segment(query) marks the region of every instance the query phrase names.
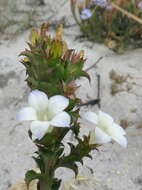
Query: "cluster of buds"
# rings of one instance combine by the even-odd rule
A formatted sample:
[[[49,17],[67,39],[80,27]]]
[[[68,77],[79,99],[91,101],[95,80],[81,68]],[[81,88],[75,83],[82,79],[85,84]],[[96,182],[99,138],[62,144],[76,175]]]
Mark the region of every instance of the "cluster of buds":
[[[33,29],[31,35],[31,42],[28,44],[31,50],[26,50],[20,54],[26,57],[22,61],[22,62],[26,68],[26,70],[28,77],[26,80],[28,84],[32,90],[37,89],[42,91],[48,94],[49,96],[59,94],[63,95],[65,94],[70,96],[68,97],[75,97],[75,91],[77,87],[73,83],[73,81],[80,77],[84,76],[89,78],[88,74],[82,70],[85,60],[82,51],[78,54],[73,50],[68,48],[66,42],[62,40],[62,25],[58,29],[55,38],[52,39],[50,35],[46,34],[46,33],[50,25],[43,24],[40,31]]]
[[[27,77],[26,81],[31,90],[28,99],[28,106],[21,109],[16,116],[19,121],[26,120],[31,121],[31,125],[29,131],[29,135],[30,137],[37,147],[36,156],[33,157],[40,171],[40,174],[33,170],[27,171],[25,180],[28,187],[33,179],[38,179],[37,190],[58,190],[61,184],[61,180],[55,177],[55,170],[60,167],[65,167],[73,170],[77,177],[78,171],[78,166],[76,162],[83,163],[83,157],[91,157],[90,153],[93,150],[97,150],[101,144],[110,142],[114,140],[124,147],[127,147],[127,141],[125,136],[125,132],[120,126],[116,124],[111,116],[101,111],[96,114],[92,112],[86,112],[82,117],[80,114],[80,106],[81,100],[77,98],[75,92],[78,87],[75,82],[75,80],[83,77],[90,79],[89,75],[82,69],[85,62],[84,53],[82,50],[77,54],[73,49],[69,49],[66,43],[62,40],[63,28],[60,26],[57,30],[55,38],[53,38],[46,33],[50,25],[43,24],[40,30],[33,30],[32,32],[28,49],[20,54],[24,57],[22,61],[26,69]],[[83,119],[94,125],[87,136],[80,137],[80,125],[79,118]],[[63,142],[65,135],[70,132],[72,132],[75,139],[78,142],[75,146],[72,141],[67,144],[70,146],[70,152],[67,156],[64,151],[65,149]]]

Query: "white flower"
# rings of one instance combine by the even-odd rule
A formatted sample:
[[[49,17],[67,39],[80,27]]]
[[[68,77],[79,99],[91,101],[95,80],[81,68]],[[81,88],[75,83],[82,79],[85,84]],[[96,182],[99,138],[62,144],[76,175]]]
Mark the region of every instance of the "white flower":
[[[91,17],[92,15],[92,13],[90,9],[85,8],[85,9],[82,10],[81,15],[81,19],[84,20],[85,20]]]
[[[43,92],[38,90],[34,90],[29,94],[28,101],[29,106],[22,109],[21,109],[17,115],[17,119],[20,120],[31,120],[32,122],[30,128],[30,129],[32,133],[32,138],[33,140],[38,139],[40,140],[47,132],[51,132],[51,131],[53,128],[53,126],[58,127],[69,127],[70,125],[70,117],[68,113],[64,111],[63,111],[69,104],[69,99],[68,99],[65,97],[60,95],[56,95],[51,97],[48,99],[47,95]]]
[[[114,140],[122,146],[125,147],[127,147],[127,140],[125,136],[124,136],[126,133],[124,129],[120,126],[114,122],[113,118],[109,115],[108,114],[101,111],[100,110],[97,116],[94,112],[89,111],[84,114],[85,119],[91,123],[92,125],[93,123],[93,129],[90,133],[90,144],[94,144],[96,143],[101,144],[109,142],[113,140]]]

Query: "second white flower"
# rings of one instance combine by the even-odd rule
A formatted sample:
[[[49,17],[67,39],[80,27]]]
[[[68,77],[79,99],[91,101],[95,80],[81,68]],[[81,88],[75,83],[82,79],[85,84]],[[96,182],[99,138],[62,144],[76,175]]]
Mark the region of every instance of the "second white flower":
[[[101,111],[99,111],[98,115],[93,112],[89,111],[84,114],[84,118],[92,124],[93,128],[90,133],[90,144],[94,144],[96,143],[101,144],[109,142],[113,140],[114,140],[122,146],[125,147],[127,147],[127,140],[125,136],[126,134],[125,130],[120,126],[114,122],[113,118],[109,115],[108,114]]]

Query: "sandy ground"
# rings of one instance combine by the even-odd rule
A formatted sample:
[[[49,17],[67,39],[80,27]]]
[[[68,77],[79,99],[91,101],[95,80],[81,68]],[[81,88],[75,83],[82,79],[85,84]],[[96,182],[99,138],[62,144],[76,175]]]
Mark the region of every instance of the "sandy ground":
[[[141,62],[142,58],[142,49],[139,49],[127,52],[123,55],[118,55],[109,50],[108,48],[102,45],[94,44],[85,40],[75,40],[75,37],[80,34],[78,26],[72,26],[72,27],[65,29],[65,38],[71,48],[74,48],[78,51],[84,48],[87,59],[85,69],[92,65],[101,55],[103,58],[97,66],[89,71],[92,79],[91,85],[86,79],[82,79],[76,82],[82,85],[77,94],[82,98],[84,102],[96,98],[97,91],[96,82],[96,73],[101,74],[101,109],[114,117],[116,121],[127,127],[128,148],[124,149],[117,144],[108,144],[100,148],[100,152],[92,152],[94,160],[84,159],[84,163],[86,168],[81,170],[81,175],[87,176],[91,176],[87,167],[93,168],[93,176],[92,181],[96,186],[90,187],[84,184],[82,185],[78,185],[78,189],[99,190],[142,190],[142,105],[142,66]],[[27,133],[30,124],[16,121],[15,116],[18,110],[26,104],[29,89],[28,89],[24,80],[26,76],[24,67],[19,62],[20,58],[17,56],[26,46],[25,40],[26,42],[28,40],[29,30],[12,41],[1,42],[0,49],[0,119],[0,137],[1,141],[0,146],[0,150],[1,154],[0,159],[0,190],[7,190],[11,185],[24,178],[24,175],[27,170],[35,167],[34,163],[31,157],[35,149],[34,145],[29,139]],[[55,15],[54,20],[60,20],[64,15],[68,23],[74,23],[70,11],[68,2],[56,0],[53,6],[53,2],[51,0],[46,2],[48,3],[47,10],[51,5],[58,10],[58,14]],[[67,170],[62,170],[56,173],[66,179],[72,174]],[[83,108],[83,111],[88,109],[96,111],[98,109],[92,105],[87,108]],[[87,131],[87,126],[82,124],[82,131]],[[125,79],[120,83],[118,83],[118,78]],[[47,18],[51,13],[47,11],[46,16]],[[113,76],[109,77],[113,69]]]

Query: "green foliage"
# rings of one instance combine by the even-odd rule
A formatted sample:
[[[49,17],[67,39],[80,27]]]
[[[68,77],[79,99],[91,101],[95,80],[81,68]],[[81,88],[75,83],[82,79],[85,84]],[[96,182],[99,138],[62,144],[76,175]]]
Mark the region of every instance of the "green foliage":
[[[39,179],[41,178],[41,175],[32,170],[30,170],[26,173],[25,177],[25,181],[27,185],[27,188],[29,188],[29,184],[30,184],[32,180]]]
[[[83,69],[84,64],[86,60],[84,57],[84,51],[77,53],[72,49],[68,49],[67,44],[62,39],[62,29],[61,25],[57,30],[55,38],[51,38],[49,34],[48,36],[46,33],[49,27],[49,25],[42,24],[40,31],[36,30],[33,30],[31,36],[29,45],[29,49],[27,49],[19,55],[24,56],[23,60],[21,61],[25,67],[27,76],[26,80],[31,90],[36,89],[40,90],[44,92],[49,96],[52,96],[58,94],[63,95],[69,98],[69,105],[65,111],[71,116],[71,120],[70,127],[65,128],[57,127],[53,127],[50,132],[49,132],[40,140],[35,140],[34,142],[37,147],[37,150],[33,158],[37,165],[40,170],[40,174],[39,174],[32,170],[28,171],[25,179],[28,187],[32,180],[38,179],[38,190],[58,190],[60,186],[61,180],[56,179],[54,175],[57,168],[62,167],[66,167],[72,169],[77,176],[78,172],[78,167],[76,163],[77,162],[83,163],[83,157],[90,157],[90,151],[96,149],[98,145],[89,145],[90,137],[84,137],[82,141],[79,137],[80,128],[80,124],[78,121],[79,117],[79,107],[81,100],[76,97],[75,92],[78,87],[75,83],[75,80],[81,77],[86,77],[90,82],[90,77]],[[67,156],[65,156],[64,149],[65,148],[62,142],[65,136],[70,130],[74,137],[79,143],[75,146],[71,143],[69,143],[70,149],[70,154]],[[32,135],[30,131],[29,132],[30,139]]]
[[[54,178],[53,183],[51,189],[54,190],[58,190],[60,186],[61,182],[62,181],[56,178]]]
[[[61,28],[58,30],[55,38],[51,38],[50,35],[47,35],[46,32],[48,29],[49,25],[47,25],[43,24],[40,31],[36,30],[33,30],[31,36],[31,41],[32,42],[28,43],[30,49],[28,51],[27,49],[19,55],[25,56],[25,57],[22,61],[22,62],[26,68],[26,72],[28,76],[26,80],[31,89],[38,89],[46,93],[50,96],[57,94],[61,94],[63,95],[68,94],[68,87],[72,81],[73,81],[80,78],[81,77],[85,77],[89,79],[90,80],[89,76],[86,72],[82,70],[85,60],[83,57],[83,55],[82,51],[78,54],[73,50],[67,48],[67,44],[61,39]],[[74,90],[72,87],[72,95],[74,95],[75,88]]]
[[[66,167],[73,170],[74,171],[76,176],[78,175],[78,167],[76,163],[77,162],[81,162],[79,163],[83,164],[83,158],[86,157],[92,158],[90,154],[91,150],[97,149],[97,144],[92,146],[92,145],[89,144],[89,137],[84,136],[84,139],[82,140],[78,138],[77,137],[78,143],[75,147],[72,143],[68,143],[70,147],[71,151],[70,149],[70,154],[68,156],[64,156],[60,159],[59,164],[60,167]]]
[[[37,139],[35,142],[38,149],[35,153],[36,155],[37,156],[33,156],[38,168],[40,169],[41,174],[38,174],[32,170],[26,173],[26,182],[28,186],[32,180],[37,179],[38,179],[40,184],[47,186],[56,190],[57,189],[59,188],[61,181],[54,178],[54,173],[57,168],[62,167],[66,167],[74,171],[76,176],[77,176],[78,172],[78,166],[76,162],[81,162],[79,163],[83,164],[83,158],[86,157],[92,158],[90,154],[91,150],[97,149],[98,145],[97,144],[91,145],[90,146],[89,141],[90,137],[84,136],[82,141],[78,136],[80,130],[80,126],[77,122],[77,120],[78,116],[76,114],[76,121],[74,119],[74,121],[71,128],[54,129],[52,133],[50,133],[46,134],[44,138],[39,141]],[[62,144],[62,140],[69,130],[73,132],[74,136],[78,142],[76,146],[71,143],[68,143],[70,147],[70,151],[69,155],[65,156],[63,152],[64,152],[64,145]]]
[[[64,128],[66,127],[62,128],[58,127],[59,128],[54,128],[52,132],[53,133],[47,133],[41,140],[37,140],[34,142],[38,145],[44,145],[48,147],[49,148],[53,146],[60,146],[60,144],[62,140],[67,133],[70,129],[71,128]]]
[[[123,53],[125,50],[133,48],[141,48],[142,46],[142,24],[139,23],[134,19],[124,14],[117,9],[113,7],[108,9],[109,8],[103,8],[94,4],[91,0],[88,0],[82,3],[83,4],[79,3],[78,4],[74,1],[71,0],[71,9],[74,17],[77,22],[80,26],[80,28],[84,36],[88,38],[90,40],[95,42],[102,43],[106,44],[110,49],[112,49],[118,53]],[[130,13],[137,17],[142,19],[142,11],[138,6],[139,1],[137,0],[111,0],[110,3],[113,2],[121,8],[129,13]],[[91,10],[92,14],[92,16],[85,20],[81,19],[81,14],[84,8],[84,3],[86,4],[86,8]],[[80,15],[80,17],[78,16],[77,11],[74,10],[77,8]]]
[[[30,182],[35,179],[38,179],[39,181],[40,187],[48,187],[50,190],[50,188],[54,190],[55,188],[55,190],[59,188],[60,184],[61,181],[55,178],[54,177],[54,173],[57,167],[57,164],[60,158],[60,157],[64,150],[63,144],[61,142],[58,144],[59,139],[56,141],[54,138],[54,143],[50,144],[47,143],[46,145],[39,143],[41,144],[36,144],[38,148],[38,151],[35,152],[36,156],[33,156],[33,160],[34,159],[36,163],[38,168],[39,168],[41,173],[39,174],[38,175],[35,171],[31,170],[26,173],[26,175],[25,180],[28,187],[30,183]],[[49,141],[49,136],[51,137],[48,133],[46,137]]]

